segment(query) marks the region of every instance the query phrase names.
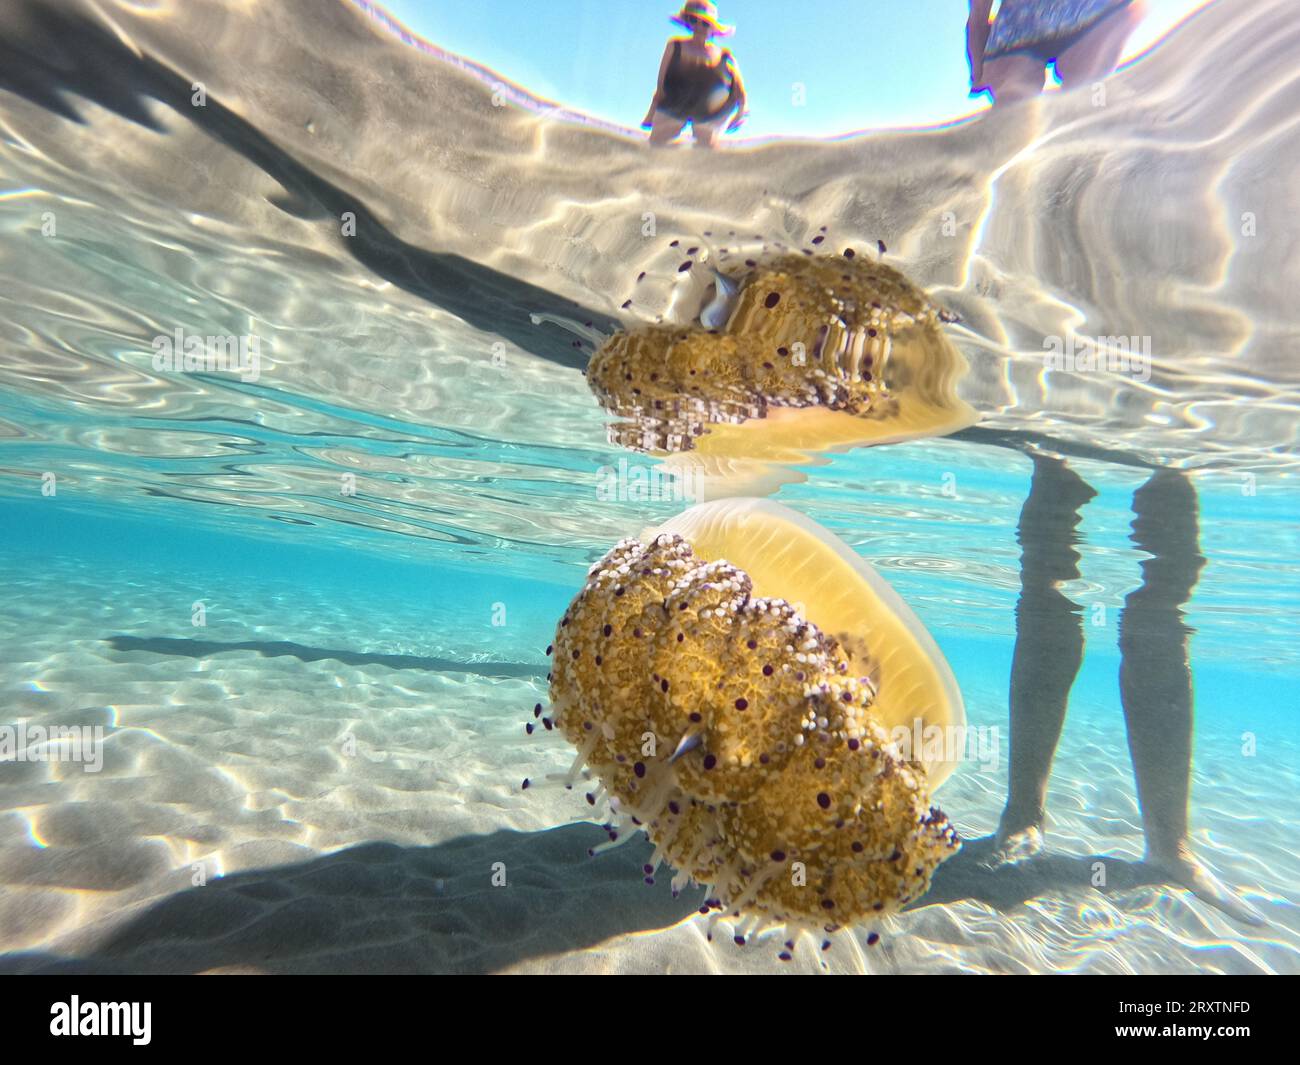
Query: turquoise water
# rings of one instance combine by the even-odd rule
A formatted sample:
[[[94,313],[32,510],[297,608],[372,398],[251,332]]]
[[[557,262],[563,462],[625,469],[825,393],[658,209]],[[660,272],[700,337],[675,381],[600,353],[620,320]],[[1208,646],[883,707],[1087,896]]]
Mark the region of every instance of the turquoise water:
[[[544,649],[587,572],[620,538],[643,531],[683,509],[678,499],[604,499],[601,473],[623,463],[656,465],[610,442],[606,418],[578,371],[591,347],[550,326],[530,326],[529,313],[565,315],[613,328],[628,282],[650,270],[649,318],[689,302],[673,276],[677,235],[786,226],[792,240],[834,215],[837,240],[870,248],[886,212],[861,208],[867,181],[854,142],[734,151],[744,169],[769,169],[773,191],[758,196],[725,161],[699,200],[682,206],[702,164],[594,130],[582,139],[521,111],[496,157],[475,141],[483,116],[413,133],[421,161],[413,178],[392,155],[391,139],[353,115],[348,160],[308,138],[341,137],[348,98],[364,111],[364,85],[278,107],[216,67],[202,71],[230,114],[192,116],[170,97],[169,75],[131,66],[123,76],[129,104],[87,81],[63,87],[84,121],[62,117],[52,99],[0,82],[0,276],[8,283],[0,335],[0,724],[103,726],[104,769],[0,758],[0,968],[18,972],[67,963],[107,971],[778,971],[787,965],[838,972],[1297,972],[1299,955],[1295,618],[1300,613],[1300,501],[1296,499],[1294,370],[1284,361],[1295,313],[1278,296],[1295,277],[1278,245],[1253,246],[1209,279],[1189,264],[1174,284],[1149,280],[1121,222],[1091,214],[1089,190],[1105,195],[1104,168],[1045,201],[1069,204],[1029,255],[1002,241],[1014,199],[1053,178],[1061,129],[1103,119],[1064,110],[1040,115],[1041,129],[996,128],[1007,149],[996,167],[960,128],[880,148],[902,170],[932,150],[930,136],[980,180],[931,177],[918,163],[908,188],[934,180],[934,194],[896,203],[898,263],[964,313],[949,334],[972,366],[962,389],[982,423],[953,436],[816,456],[773,497],[841,538],[890,582],[928,628],[956,676],[970,723],[996,739],[987,764],[968,760],[936,795],[969,845],[936,879],[932,894],[883,928],[883,947],[853,931],[824,957],[814,945],[783,961],[705,937],[697,897],[644,886],[639,843],[590,861],[585,849],[602,836],[586,803],[561,787],[521,787],[565,770],[573,753],[557,734],[523,730],[535,703],[546,703],[548,660]],[[1144,867],[1143,811],[1138,807],[1119,679],[1119,621],[1152,556],[1131,540],[1134,494],[1158,468],[1183,470],[1199,514],[1196,548],[1206,560],[1183,614],[1195,701],[1187,844],[1231,896],[1261,915],[1261,924]],[[1078,614],[1085,645],[1047,791],[1045,851],[1001,868],[983,863],[1005,802],[1011,760],[1008,702],[1023,563],[1016,530],[1031,489],[1031,453],[1060,457],[1097,495],[1077,512],[1078,575],[1059,586]],[[1041,368],[1042,338],[1064,321],[1156,334],[1157,366],[1149,384],[1052,374]],[[156,369],[149,339],[181,327],[196,333],[255,333],[266,356],[260,380]],[[1107,120],[1115,159],[1150,158],[1134,170],[1131,199],[1159,215],[1179,147],[1146,138],[1152,118],[1124,94]],[[409,53],[358,14],[284,51],[284,69],[346,41],[397,64],[438,62]],[[196,28],[118,12],[142,51],[186,82]],[[917,203],[982,195],[981,225],[960,250],[926,242],[932,219]],[[213,9],[204,26],[230,43],[273,36],[279,15]],[[623,235],[639,184],[663,214],[653,249]],[[338,204],[373,212],[384,234],[336,236]],[[1220,165],[1244,174],[1270,141],[1258,129]],[[560,178],[574,152],[605,177],[591,193]],[[474,114],[469,74],[448,83],[447,114]],[[190,933],[170,939],[149,929],[165,915],[185,915]],[[1173,277],[1181,249],[1163,232],[1152,239]],[[1186,193],[1189,204],[1236,196],[1237,186]],[[498,860],[517,873],[496,892],[488,870]],[[1097,888],[1089,862],[1113,863],[1112,882]],[[425,200],[413,192],[433,173],[447,181]],[[82,25],[77,47],[114,48]],[[392,99],[387,122],[415,121]],[[499,219],[473,198],[489,188]]]

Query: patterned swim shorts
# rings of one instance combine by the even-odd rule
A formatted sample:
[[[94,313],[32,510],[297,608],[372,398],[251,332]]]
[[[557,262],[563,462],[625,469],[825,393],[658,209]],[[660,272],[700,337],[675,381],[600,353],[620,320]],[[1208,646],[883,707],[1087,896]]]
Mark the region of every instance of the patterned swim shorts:
[[[984,55],[985,61],[1015,52],[1026,52],[1046,62],[1053,59],[1079,35],[1107,15],[1129,4],[1132,0],[1004,0],[993,22]]]

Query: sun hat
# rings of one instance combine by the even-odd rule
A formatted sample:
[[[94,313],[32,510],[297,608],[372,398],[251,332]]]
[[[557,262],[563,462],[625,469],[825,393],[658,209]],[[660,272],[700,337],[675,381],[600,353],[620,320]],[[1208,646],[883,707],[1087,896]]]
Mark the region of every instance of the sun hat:
[[[677,15],[671,16],[670,20],[685,27],[690,28],[689,20],[693,18],[702,22],[709,26],[713,33],[720,35],[729,35],[734,31],[734,27],[722,24],[718,19],[716,5],[709,0],[686,0],[681,10]]]

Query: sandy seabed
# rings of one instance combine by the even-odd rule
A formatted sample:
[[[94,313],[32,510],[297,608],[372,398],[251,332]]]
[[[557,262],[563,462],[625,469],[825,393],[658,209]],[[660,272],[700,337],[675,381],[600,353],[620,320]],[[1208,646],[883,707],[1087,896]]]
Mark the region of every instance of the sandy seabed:
[[[490,84],[391,40],[348,4],[201,2],[152,4],[69,2],[56,8],[86,14],[101,63],[77,66],[50,46],[50,77],[85,78],[74,90],[6,97],[5,185],[58,194],[62,241],[5,241],[5,305],[28,332],[0,380],[17,394],[103,416],[68,485],[93,494],[154,485],[119,455],[227,456],[225,431],[203,445],[194,411],[220,410],[270,431],[329,430],[355,410],[551,449],[605,444],[567,332],[531,323],[530,311],[573,300],[608,326],[632,297],[626,320],[649,321],[700,295],[679,285],[670,236],[739,232],[797,242],[826,224],[838,243],[889,247],[892,258],[964,319],[953,335],[973,364],[964,392],[993,428],[1050,430],[1057,438],[1186,466],[1293,468],[1296,425],[1295,243],[1297,134],[1291,72],[1299,32],[1291,0],[1258,0],[1245,20],[1216,4],[1145,61],[1111,80],[1104,109],[1077,94],[947,129],[651,155],[636,138],[492,104]],[[143,565],[110,571],[53,560],[4,570],[0,639],[1,723],[103,726],[103,770],[43,761],[0,764],[0,969],[198,972],[483,971],[542,972],[1293,972],[1300,970],[1295,743],[1275,741],[1243,772],[1238,734],[1198,724],[1192,819],[1197,854],[1268,917],[1264,928],[1241,926],[1182,890],[1141,882],[1141,832],[1120,714],[1078,698],[1053,774],[1049,852],[1024,866],[984,869],[979,856],[1000,812],[1006,772],[959,771],[938,797],[970,845],[944,867],[926,904],[887,922],[875,947],[862,929],[778,960],[780,937],[736,947],[723,923],[710,943],[697,902],[642,883],[640,842],[588,860],[602,834],[578,793],[519,784],[565,768],[572,754],[554,734],[526,738],[522,724],[544,692],[544,666],[503,673],[454,642],[455,620],[293,590],[224,588],[227,613],[198,635],[188,621],[195,590]],[[613,511],[543,510],[525,494],[468,504],[470,488],[434,481],[388,484],[364,519],[386,529],[433,506],[476,535],[548,546],[606,545],[636,528]],[[284,461],[253,480],[173,476],[177,498],[337,518],[336,470],[396,467],[360,447],[323,452],[332,468]],[[150,372],[147,339],[181,322],[207,333],[255,331],[267,339],[267,392],[257,395]],[[1156,344],[1150,381],[1042,373],[1045,336],[1150,335]],[[1006,681],[964,691],[972,723],[1006,725]],[[6,234],[36,233],[41,201],[7,197],[0,210]],[[191,78],[209,85],[213,105],[198,116],[186,104]],[[336,215],[361,210],[362,240],[341,242]],[[292,644],[274,654],[166,641]],[[487,377],[491,346],[504,337],[510,373]],[[172,428],[127,423],[121,411],[177,418]],[[1108,889],[1092,889],[1093,855],[1107,856]],[[514,473],[501,465],[465,462],[465,475]],[[1244,214],[1258,215],[1257,238],[1240,238]],[[655,241],[640,235],[645,211],[659,219]],[[52,99],[82,118],[51,120]],[[289,396],[317,403],[306,419]]]
[[[942,870],[924,906],[884,922],[881,942],[867,947],[867,929],[838,934],[829,952],[805,937],[791,963],[779,961],[780,935],[736,946],[724,921],[709,942],[697,891],[673,900],[665,876],[647,887],[640,868],[649,850],[640,840],[593,859],[586,850],[603,839],[579,791],[520,785],[566,768],[571,752],[556,733],[526,737],[522,724],[544,692],[544,676],[493,677],[494,664],[466,662],[460,671],[429,669],[414,654],[391,665],[306,659],[311,647],[338,647],[343,632],[365,632],[369,648],[409,647],[414,616],[266,587],[224,589],[222,616],[258,622],[214,622],[197,637],[187,614],[194,590],[165,572],[99,570],[69,561],[5,574],[10,607],[0,628],[0,689],[9,694],[9,721],[104,727],[103,766],[96,774],[70,763],[0,762],[0,949],[0,970],[332,972],[348,971],[757,972],[820,969],[845,972],[1293,972],[1300,968],[1300,924],[1295,895],[1294,814],[1276,800],[1297,790],[1295,745],[1272,744],[1242,773],[1239,739],[1225,730],[1201,729],[1193,778],[1194,843],[1203,860],[1269,917],[1265,928],[1241,926],[1182,890],[1142,882],[1140,824],[1120,716],[1077,705],[1053,770],[1049,848],[1035,861],[992,871],[979,862],[1005,793],[1005,770],[964,765],[938,795],[969,845]],[[185,654],[180,641],[259,642],[263,627],[294,631],[293,652],[267,656],[254,649]],[[965,692],[971,723],[1005,725],[1005,693],[992,686]],[[1090,888],[1096,855],[1106,862],[1108,888]],[[458,653],[430,644],[424,657]],[[421,631],[439,639],[427,616]]]

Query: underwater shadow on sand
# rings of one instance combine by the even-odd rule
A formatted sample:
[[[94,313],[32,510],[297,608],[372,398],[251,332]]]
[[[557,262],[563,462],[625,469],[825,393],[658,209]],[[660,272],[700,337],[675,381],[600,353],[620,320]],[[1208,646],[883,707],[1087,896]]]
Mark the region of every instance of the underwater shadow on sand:
[[[668,928],[694,913],[705,899],[702,891],[687,891],[673,899],[667,875],[646,886],[642,869],[652,849],[642,838],[592,859],[587,850],[607,838],[603,829],[586,822],[536,832],[501,830],[483,836],[465,836],[431,847],[405,847],[383,842],[366,843],[299,864],[235,873],[156,901],[109,933],[94,949],[76,957],[29,951],[0,958],[0,973],[182,974],[217,970],[287,974],[334,973],[479,973],[495,971],[529,959],[586,950],[611,937]],[[493,887],[494,863],[503,863],[507,886]]]
[[[254,641],[232,642],[160,637],[139,637],[118,634],[103,641],[119,652],[140,652],[203,659],[213,655],[241,651],[253,651],[264,657],[293,657],[308,663],[332,659],[343,664],[357,666],[380,665],[388,668],[467,673],[494,679],[508,678],[542,680],[546,675],[546,665],[504,661],[465,661],[405,654],[369,653],[311,646],[288,641]]]
[[[1000,862],[994,860],[995,837],[963,841],[962,849],[936,870],[928,893],[907,909],[912,910],[931,905],[942,905],[967,900],[981,902],[1003,912],[1014,911],[1032,899],[1051,895],[1060,896],[1086,891],[1097,891],[1104,895],[1116,894],[1144,886],[1167,885],[1168,880],[1146,864],[1104,855],[1076,855],[1046,850],[1020,861]],[[1104,870],[1105,883],[1099,886],[1094,883],[1099,868]]]
[[[532,959],[589,949],[612,937],[667,929],[694,914],[706,898],[703,889],[691,889],[674,899],[665,873],[646,886],[643,868],[652,848],[643,837],[593,859],[587,851],[607,837],[603,829],[588,822],[536,832],[498,831],[488,835],[460,837],[432,847],[406,847],[380,842],[365,843],[302,863],[235,873],[156,901],[106,935],[96,947],[76,956],[27,951],[0,957],[0,974],[184,974],[217,971],[276,974],[375,973],[488,973]],[[1108,895],[1163,881],[1142,863],[1106,857],[1043,853],[1023,862],[990,866],[992,837],[967,842],[961,852],[938,868],[930,891],[909,909],[973,900],[1013,913],[1032,898],[1096,890]],[[1098,861],[1105,864],[1107,886],[1094,890],[1092,881]],[[503,864],[507,886],[492,886],[495,862]]]

